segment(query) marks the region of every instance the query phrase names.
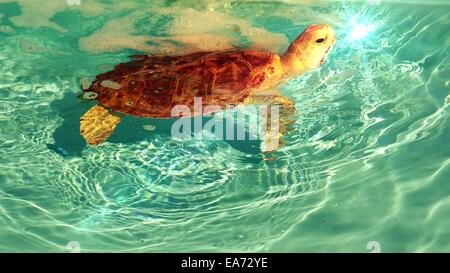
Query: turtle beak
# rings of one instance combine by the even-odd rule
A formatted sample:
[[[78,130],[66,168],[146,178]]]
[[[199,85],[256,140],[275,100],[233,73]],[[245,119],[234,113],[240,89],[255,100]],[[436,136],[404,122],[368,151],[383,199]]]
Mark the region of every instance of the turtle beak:
[[[330,45],[325,52],[323,57],[322,58],[320,62],[320,64],[323,64],[329,52],[332,47],[332,45]]]
[[[333,47],[336,41],[336,37],[334,36],[333,35],[333,39],[328,47],[325,52],[321,60],[320,61],[320,65],[322,65],[325,61],[330,51]]]

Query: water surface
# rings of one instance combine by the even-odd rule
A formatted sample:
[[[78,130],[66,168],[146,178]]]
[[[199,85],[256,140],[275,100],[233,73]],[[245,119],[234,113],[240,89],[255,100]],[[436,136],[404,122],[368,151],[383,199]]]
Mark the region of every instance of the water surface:
[[[450,6],[444,1],[400,1],[396,3],[389,1],[293,1],[275,2],[253,1],[83,1],[77,6],[76,1],[0,0],[0,252],[70,252],[69,242],[78,241],[83,252],[109,251],[168,252],[176,251],[345,252],[369,252],[367,244],[375,240],[383,252],[448,252],[450,245],[450,173],[449,144]],[[109,70],[116,64],[127,60],[129,55],[142,52],[173,54],[238,47],[260,48],[280,53],[311,23],[328,23],[335,27],[339,39],[322,68],[287,82],[280,90],[295,101],[298,111],[292,132],[287,136],[288,143],[267,160],[254,143],[246,141],[175,141],[170,135],[171,121],[126,117],[109,141],[97,147],[86,146],[78,131],[79,117],[93,105],[77,99],[81,80]],[[147,125],[153,125],[157,129],[149,132]]]

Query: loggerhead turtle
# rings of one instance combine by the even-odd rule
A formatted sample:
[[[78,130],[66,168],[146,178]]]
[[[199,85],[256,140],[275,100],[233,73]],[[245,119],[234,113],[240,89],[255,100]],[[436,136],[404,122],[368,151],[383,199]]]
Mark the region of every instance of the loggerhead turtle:
[[[233,50],[213,52],[201,52],[180,56],[159,56],[137,55],[129,56],[135,60],[117,65],[112,71],[99,74],[90,87],[83,91],[81,97],[86,100],[96,100],[100,103],[87,111],[80,119],[80,132],[89,145],[97,145],[103,142],[113,133],[123,114],[152,118],[171,118],[171,109],[177,105],[185,105],[193,109],[194,97],[202,97],[203,106],[214,105],[221,107],[232,104],[246,104],[253,103],[276,104],[281,106],[278,134],[267,133],[263,138],[264,151],[276,150],[278,146],[269,144],[278,142],[292,122],[292,116],[295,112],[294,102],[275,91],[275,87],[287,79],[318,67],[324,62],[335,41],[333,29],[327,25],[311,25],[297,38],[292,43],[283,57],[271,52],[251,50]],[[199,114],[191,110],[192,116]]]

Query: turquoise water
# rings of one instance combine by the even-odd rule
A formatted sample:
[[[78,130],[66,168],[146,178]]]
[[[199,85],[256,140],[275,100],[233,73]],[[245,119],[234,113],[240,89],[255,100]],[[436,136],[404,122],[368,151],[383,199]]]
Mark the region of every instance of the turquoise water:
[[[450,131],[448,106],[450,102],[450,6],[444,1],[397,1],[293,1],[277,2],[251,1],[81,1],[81,5],[74,5],[77,1],[0,0],[0,252],[71,252],[74,245],[84,252],[112,251],[145,252],[211,251],[308,252],[448,252],[450,248]],[[87,147],[79,134],[79,117],[93,105],[79,101],[80,83],[127,60],[127,55],[142,52],[171,54],[238,47],[256,47],[282,53],[296,36],[310,23],[329,23],[335,27],[338,40],[323,67],[285,83],[280,90],[295,101],[298,111],[293,129],[287,137],[288,144],[269,156],[261,153],[257,143],[248,141],[175,141],[170,135],[171,121],[126,117],[109,141],[97,147]]]

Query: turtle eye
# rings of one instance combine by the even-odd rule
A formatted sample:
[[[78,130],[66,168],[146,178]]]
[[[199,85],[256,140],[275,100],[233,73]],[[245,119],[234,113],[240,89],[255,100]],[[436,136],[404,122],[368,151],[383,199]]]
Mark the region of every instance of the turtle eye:
[[[322,43],[326,40],[324,38],[320,38],[315,41],[317,43]]]

